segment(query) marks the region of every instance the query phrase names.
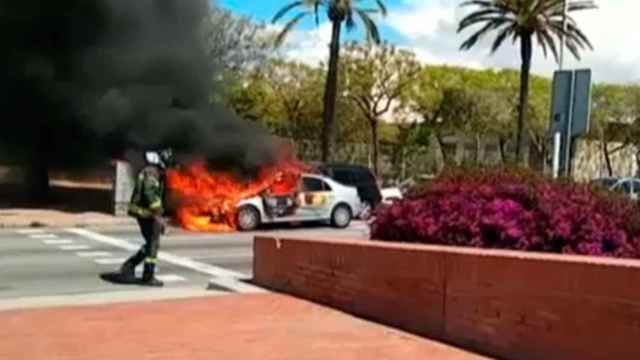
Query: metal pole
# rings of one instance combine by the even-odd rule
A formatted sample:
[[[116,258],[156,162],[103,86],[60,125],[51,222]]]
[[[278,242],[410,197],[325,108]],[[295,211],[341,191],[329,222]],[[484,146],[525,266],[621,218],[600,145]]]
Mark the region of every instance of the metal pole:
[[[553,141],[554,139],[553,146],[554,151],[553,154],[553,178],[556,179],[559,177],[559,173],[561,157],[560,151],[561,147],[562,136],[561,132],[555,132],[554,134]]]
[[[566,134],[566,140],[565,147],[566,145],[565,154],[566,152],[564,165],[565,167],[565,173],[567,178],[570,178],[571,174],[571,154],[572,138],[573,116],[573,111],[575,91],[575,85],[576,77],[574,72],[571,77],[571,83],[568,114]]]
[[[563,32],[561,35],[560,57],[559,62],[559,69],[562,70],[564,66],[564,58],[566,43],[566,38],[565,33],[567,32],[568,28],[568,21],[567,23],[568,16],[569,4],[569,0],[564,0],[563,17]]]

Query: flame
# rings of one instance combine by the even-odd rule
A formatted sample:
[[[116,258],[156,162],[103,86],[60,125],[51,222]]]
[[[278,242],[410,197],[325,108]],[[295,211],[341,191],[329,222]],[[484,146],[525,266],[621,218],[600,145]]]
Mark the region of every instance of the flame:
[[[237,230],[237,204],[244,199],[256,196],[273,186],[276,180],[278,173],[282,174],[283,183],[295,189],[303,172],[310,168],[291,156],[284,156],[274,165],[266,167],[260,169],[256,178],[249,182],[245,182],[239,179],[230,172],[215,171],[208,168],[205,161],[196,161],[182,169],[170,170],[167,175],[168,188],[177,196],[178,204],[175,216],[177,223],[187,230],[206,232],[229,232]]]

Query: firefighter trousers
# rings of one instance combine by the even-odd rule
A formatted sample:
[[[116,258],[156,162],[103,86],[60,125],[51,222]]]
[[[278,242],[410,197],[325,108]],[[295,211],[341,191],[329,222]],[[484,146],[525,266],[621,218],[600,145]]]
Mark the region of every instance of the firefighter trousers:
[[[157,260],[157,256],[159,248],[160,237],[163,225],[157,218],[137,218],[138,222],[145,244],[141,247],[139,251],[129,258],[123,265],[121,271],[124,274],[132,277],[134,276],[135,268],[144,261],[144,267],[143,280],[148,280],[154,277]]]

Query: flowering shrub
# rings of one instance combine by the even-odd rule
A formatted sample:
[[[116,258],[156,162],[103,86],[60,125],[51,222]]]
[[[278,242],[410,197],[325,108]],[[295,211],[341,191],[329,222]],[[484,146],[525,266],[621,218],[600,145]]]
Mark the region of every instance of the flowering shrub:
[[[640,258],[640,210],[635,203],[619,196],[596,191],[588,185],[554,181],[524,170],[452,170],[395,204],[378,209],[372,225],[371,237],[378,240],[478,247],[618,257]]]

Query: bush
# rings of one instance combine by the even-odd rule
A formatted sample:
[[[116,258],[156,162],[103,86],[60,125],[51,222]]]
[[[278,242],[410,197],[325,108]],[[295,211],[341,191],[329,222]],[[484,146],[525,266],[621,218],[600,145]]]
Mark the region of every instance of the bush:
[[[372,226],[371,237],[378,240],[491,248],[617,257],[640,258],[640,212],[637,204],[619,196],[598,191],[588,185],[554,181],[525,170],[450,170],[428,185],[415,191],[405,199],[377,210]]]

